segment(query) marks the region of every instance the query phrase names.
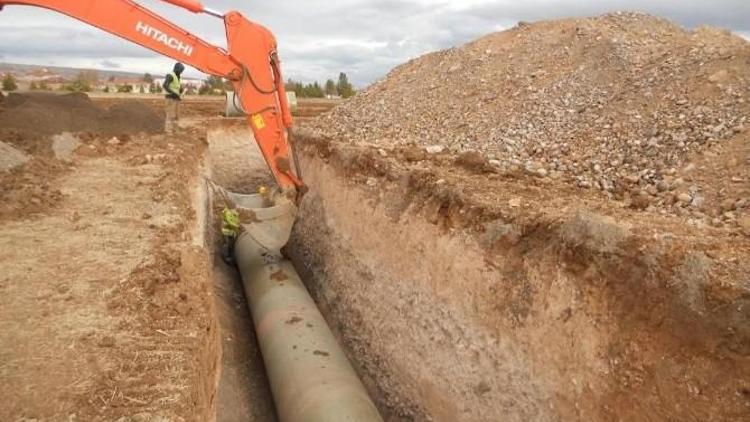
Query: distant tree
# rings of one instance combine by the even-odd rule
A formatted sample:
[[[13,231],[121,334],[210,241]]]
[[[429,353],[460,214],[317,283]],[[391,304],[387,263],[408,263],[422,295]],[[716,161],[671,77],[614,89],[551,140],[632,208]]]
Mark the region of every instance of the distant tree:
[[[285,85],[287,91],[291,92],[295,92],[296,95],[301,98],[322,98],[326,96],[326,92],[322,86],[317,82],[305,84],[289,79]]]
[[[45,91],[50,91],[51,89],[47,84],[45,81],[40,81],[39,85],[38,85],[40,90]]]
[[[39,88],[39,87],[35,81],[33,81],[30,83],[29,90],[35,91],[40,89]]]
[[[2,80],[2,89],[6,91],[14,91],[18,89],[18,87],[15,79],[12,74],[9,73],[5,75],[5,76]]]
[[[150,92],[153,93],[162,93],[163,91],[162,87],[158,84],[156,82],[152,82],[150,88]]]
[[[133,89],[133,86],[129,84],[125,84],[117,86],[117,92],[120,93],[132,93]]]
[[[87,85],[91,87],[96,86],[100,80],[98,71],[94,70],[83,70],[77,75],[77,79],[81,80]]]
[[[289,79],[285,85],[286,90],[290,92],[295,92],[298,97],[305,97],[306,95],[303,84],[299,82]]]
[[[140,94],[144,94],[146,93],[145,89],[143,85],[140,85],[140,86],[139,90]]]
[[[326,82],[325,87],[325,94],[328,96],[334,96],[338,94],[336,84],[332,79],[328,79]]]
[[[112,75],[107,78],[108,83],[109,82],[115,82],[115,76]]]
[[[142,81],[150,84],[154,82],[154,80],[153,76],[149,73],[145,73],[143,76]]]
[[[233,90],[233,86],[229,81],[217,76],[212,75],[205,79],[202,84],[198,91],[199,94],[204,95],[224,95],[226,91]]]
[[[105,93],[109,93],[110,91],[109,86],[107,85],[105,85],[102,91]]]
[[[88,92],[92,91],[92,87],[96,85],[99,79],[97,71],[89,70],[86,70],[79,72],[75,79],[69,84],[65,86],[65,89],[75,92]]]
[[[349,81],[347,76],[345,73],[341,72],[338,79],[337,90],[339,95],[344,98],[349,98],[351,97],[356,93],[352,85]]]
[[[307,97],[314,98],[322,98],[326,95],[325,94],[323,89],[317,81],[315,82],[307,85],[305,89],[306,89]]]
[[[197,91],[194,85],[187,85],[185,88],[184,94],[187,95],[194,95],[198,92]]]

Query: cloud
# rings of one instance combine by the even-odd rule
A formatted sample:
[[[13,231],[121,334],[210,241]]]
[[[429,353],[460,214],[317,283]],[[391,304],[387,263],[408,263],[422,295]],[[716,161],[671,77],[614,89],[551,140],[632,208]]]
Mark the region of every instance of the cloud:
[[[750,0],[718,0],[711,2],[692,0],[585,0],[278,0],[271,2],[251,2],[236,0],[203,0],[215,10],[238,9],[249,18],[272,29],[278,38],[286,76],[307,81],[335,78],[340,71],[347,72],[354,83],[361,86],[384,76],[392,67],[430,51],[464,43],[487,33],[510,27],[520,20],[530,21],[576,16],[589,16],[616,10],[639,10],[662,16],[688,27],[706,24],[726,27],[747,38],[750,31]],[[152,52],[53,12],[28,7],[8,6],[0,14],[0,51],[6,61],[30,63],[103,67],[158,74],[171,68],[171,61]],[[224,46],[223,21],[208,16],[192,14],[156,0],[144,0],[140,3],[213,44]],[[193,69],[187,75],[200,76]]]
[[[108,60],[104,60],[100,61],[99,64],[100,66],[106,69],[119,69],[122,67],[119,63]]]
[[[11,24],[0,26],[0,50],[11,56],[45,57],[46,56],[66,56],[78,58],[106,58],[115,51],[120,57],[152,57],[153,53],[141,47],[128,43],[110,35],[85,30],[62,27],[57,28],[44,26],[20,25]]]

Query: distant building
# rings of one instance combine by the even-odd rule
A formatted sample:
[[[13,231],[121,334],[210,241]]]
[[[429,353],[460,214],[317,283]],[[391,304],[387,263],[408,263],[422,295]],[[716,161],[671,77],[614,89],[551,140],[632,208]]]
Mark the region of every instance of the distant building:
[[[130,93],[150,93],[150,89],[151,83],[143,81],[143,78],[133,77],[126,78],[120,77],[114,77],[99,83],[95,88],[96,91],[105,91],[114,93],[121,91],[123,87],[128,87]]]
[[[28,70],[23,73],[16,71],[10,71],[5,73],[2,77],[6,74],[11,74],[15,79],[19,90],[28,90],[32,88],[32,85],[39,89],[44,88],[50,90],[55,90],[60,89],[66,82],[64,77],[46,68]]]

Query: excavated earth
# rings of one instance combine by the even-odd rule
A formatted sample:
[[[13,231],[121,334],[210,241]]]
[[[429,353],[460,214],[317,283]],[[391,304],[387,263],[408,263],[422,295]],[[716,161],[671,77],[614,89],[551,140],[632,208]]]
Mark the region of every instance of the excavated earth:
[[[299,131],[303,174],[311,188],[302,205],[290,253],[388,418],[395,420],[489,421],[620,420],[736,421],[750,419],[750,137],[746,128],[750,87],[750,44],[725,32],[705,27],[692,33],[647,15],[619,13],[595,18],[525,24],[457,48],[424,56],[395,69],[389,76]]]
[[[638,14],[614,14],[597,18],[528,24],[407,63],[380,82],[321,117],[312,117],[332,104],[323,102],[302,111],[297,141],[304,178],[308,185],[288,253],[387,421],[555,421],[594,420],[737,421],[750,419],[750,141],[747,129],[748,44],[714,28],[688,32],[662,20]],[[205,177],[234,191],[250,192],[270,179],[242,120],[221,119],[221,101],[186,101],[183,133],[172,138],[135,122],[134,113],[108,127],[72,116],[61,125],[55,117],[32,124],[6,116],[25,106],[11,95],[0,102],[0,283],[0,420],[205,421],[276,420],[236,272],[217,258],[217,222],[212,213],[223,205],[205,189]],[[68,100],[93,117],[110,115],[117,106],[150,116],[163,114],[160,98],[71,97],[26,103],[31,111]]]
[[[209,256],[193,229],[197,223],[190,187],[198,182],[201,151],[205,149],[205,135],[189,130],[178,140],[158,134],[109,135],[90,130],[45,136],[57,130],[59,122],[50,116],[50,128],[44,126],[48,120],[41,118],[31,131],[4,132],[0,137],[4,147],[26,157],[0,172],[2,203],[0,210],[0,338],[0,420],[17,421],[99,421],[210,420],[213,413],[219,343],[208,276]],[[119,128],[136,122],[117,122]],[[70,99],[63,97],[54,100],[64,104]],[[126,103],[124,107],[141,107],[136,103]],[[0,113],[1,120],[14,110]]]
[[[222,99],[191,98],[183,103],[183,130],[174,137],[157,132],[165,101],[158,97],[135,97],[15,94],[3,98],[3,105],[12,100],[16,104],[0,110],[0,231],[0,396],[0,420],[17,421],[274,421],[275,410],[237,273],[218,258],[220,237],[211,205],[218,206],[205,186],[208,179],[236,191],[251,191],[271,180],[244,121],[221,119]],[[33,126],[17,117],[41,108],[46,114],[72,111],[68,117],[42,115]],[[101,121],[81,118],[85,115],[112,117]],[[132,110],[119,115],[112,110]]]
[[[30,92],[22,94],[12,93],[1,102],[3,108],[0,117],[0,131],[21,133],[25,135],[54,135],[65,131],[72,132],[89,132],[105,135],[114,135],[144,133],[158,133],[164,131],[164,111],[158,112],[138,102],[120,102],[106,108],[94,103],[85,93],[72,93],[64,95],[47,92]]]

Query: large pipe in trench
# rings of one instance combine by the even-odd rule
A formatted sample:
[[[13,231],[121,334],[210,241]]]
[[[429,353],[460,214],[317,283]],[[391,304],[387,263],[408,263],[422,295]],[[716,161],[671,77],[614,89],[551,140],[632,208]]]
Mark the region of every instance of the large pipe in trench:
[[[270,207],[263,206],[267,199],[259,195],[244,195],[230,194],[230,198],[237,204],[243,223],[243,231],[235,243],[235,256],[242,278],[279,419],[283,422],[333,422],[354,421],[358,422],[383,421],[357,375],[291,263],[281,255],[280,249],[288,242],[296,213],[296,206],[283,199]]]

